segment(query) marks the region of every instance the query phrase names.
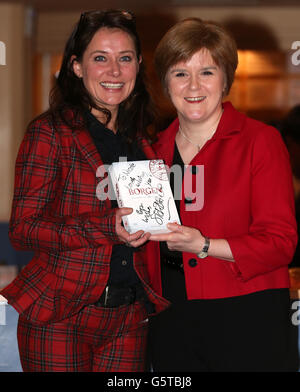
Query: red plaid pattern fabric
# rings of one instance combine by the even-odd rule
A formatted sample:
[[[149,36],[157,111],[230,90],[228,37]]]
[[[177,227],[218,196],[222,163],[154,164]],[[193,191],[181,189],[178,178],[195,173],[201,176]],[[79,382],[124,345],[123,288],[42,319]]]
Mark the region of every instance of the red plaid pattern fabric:
[[[31,372],[139,372],[144,370],[147,328],[148,330],[147,314],[142,304],[136,302],[135,304],[112,309],[96,307],[92,305],[87,306],[79,313],[63,321],[46,325],[33,324],[20,317],[18,327],[18,339],[21,362],[24,371]]]
[[[94,303],[101,295],[108,279],[112,246],[119,242],[115,232],[115,216],[110,200],[99,200],[96,195],[96,188],[101,178],[96,177],[97,168],[103,164],[99,154],[88,131],[82,127],[81,119],[72,119],[76,131],[62,123],[54,127],[50,116],[43,116],[30,124],[20,148],[16,163],[15,188],[10,225],[10,239],[15,248],[34,251],[34,258],[21,272],[16,279],[1,292],[23,317],[33,323],[41,324],[57,322],[76,314],[86,305]],[[156,312],[164,309],[169,303],[159,296],[149,285],[147,261],[151,263],[146,245],[139,252],[135,252],[134,265],[150,299],[156,305]],[[140,138],[139,142],[149,160],[156,157],[145,139]]]

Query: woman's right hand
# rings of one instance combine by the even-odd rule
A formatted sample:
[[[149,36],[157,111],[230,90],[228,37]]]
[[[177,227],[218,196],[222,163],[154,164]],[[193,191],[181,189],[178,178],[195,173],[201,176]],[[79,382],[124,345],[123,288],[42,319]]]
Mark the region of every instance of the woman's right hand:
[[[142,245],[149,240],[151,234],[146,232],[146,233],[142,230],[140,230],[134,233],[130,234],[128,233],[122,224],[122,218],[123,216],[131,214],[133,210],[132,208],[128,208],[124,207],[116,210],[116,232],[120,240],[120,241],[124,242],[127,246],[138,247]]]

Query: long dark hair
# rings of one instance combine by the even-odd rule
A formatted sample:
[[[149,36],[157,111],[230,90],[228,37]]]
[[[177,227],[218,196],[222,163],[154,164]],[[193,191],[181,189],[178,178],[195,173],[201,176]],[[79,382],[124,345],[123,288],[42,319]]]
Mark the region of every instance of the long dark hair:
[[[81,79],[76,76],[73,70],[73,63],[74,59],[80,62],[86,49],[96,32],[101,28],[117,28],[128,33],[133,40],[135,47],[137,58],[141,56],[141,45],[136,29],[135,17],[132,13],[122,10],[104,10],[100,11],[88,11],[83,13],[67,41],[63,56],[61,68],[57,79],[50,95],[50,107],[48,112],[55,118],[65,123],[72,128],[74,123],[67,114],[70,108],[77,119],[83,119],[84,112],[93,108],[99,110],[106,115],[106,126],[111,118],[111,113],[107,109],[99,107],[86,89]],[[137,134],[141,134],[148,137],[147,127],[154,121],[154,107],[150,96],[146,87],[144,66],[142,61],[139,68],[134,89],[128,98],[120,104],[116,124],[118,130],[123,133],[127,140],[132,143],[136,138]]]

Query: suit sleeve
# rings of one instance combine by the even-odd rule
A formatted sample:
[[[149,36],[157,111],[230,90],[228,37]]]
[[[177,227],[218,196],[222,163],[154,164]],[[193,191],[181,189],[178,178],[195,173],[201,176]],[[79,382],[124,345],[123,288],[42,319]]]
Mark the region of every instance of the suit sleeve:
[[[57,133],[47,122],[36,120],[28,129],[20,148],[16,162],[14,195],[10,223],[9,235],[13,246],[17,249],[54,252],[68,250],[72,250],[84,247],[95,247],[107,244],[111,244],[118,241],[115,231],[115,214],[113,209],[107,209],[101,214],[87,213],[76,216],[56,216],[53,206],[60,185],[61,167],[61,147]]]
[[[253,146],[251,173],[252,182],[251,187],[251,212],[249,232],[242,236],[227,238],[235,260],[231,265],[234,272],[244,280],[250,279],[289,264],[293,256],[297,242],[297,230],[294,207],[294,197],[291,171],[288,153],[278,131],[270,127],[265,127],[256,137]]]

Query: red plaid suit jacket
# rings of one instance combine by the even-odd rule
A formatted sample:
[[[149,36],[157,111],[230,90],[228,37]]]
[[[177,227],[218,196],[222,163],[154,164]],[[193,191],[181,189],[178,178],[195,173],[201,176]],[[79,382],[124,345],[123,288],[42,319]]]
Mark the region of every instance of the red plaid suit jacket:
[[[15,248],[34,251],[34,257],[13,282],[1,291],[11,305],[26,318],[32,322],[43,323],[60,320],[78,312],[83,306],[95,302],[101,295],[109,277],[110,261],[112,246],[119,242],[115,229],[115,214],[108,199],[101,201],[96,197],[96,189],[100,179],[96,177],[97,168],[103,164],[100,156],[87,130],[82,127],[80,120],[71,119],[77,127],[75,131],[62,123],[55,128],[49,115],[31,122],[21,145],[16,162],[15,188],[10,225],[10,239]],[[134,266],[146,289],[147,294],[156,307],[156,312],[164,309],[169,303],[156,293],[149,284],[147,263],[151,263],[151,258],[146,246],[134,254]],[[138,142],[149,160],[156,157],[146,139],[140,138]]]

